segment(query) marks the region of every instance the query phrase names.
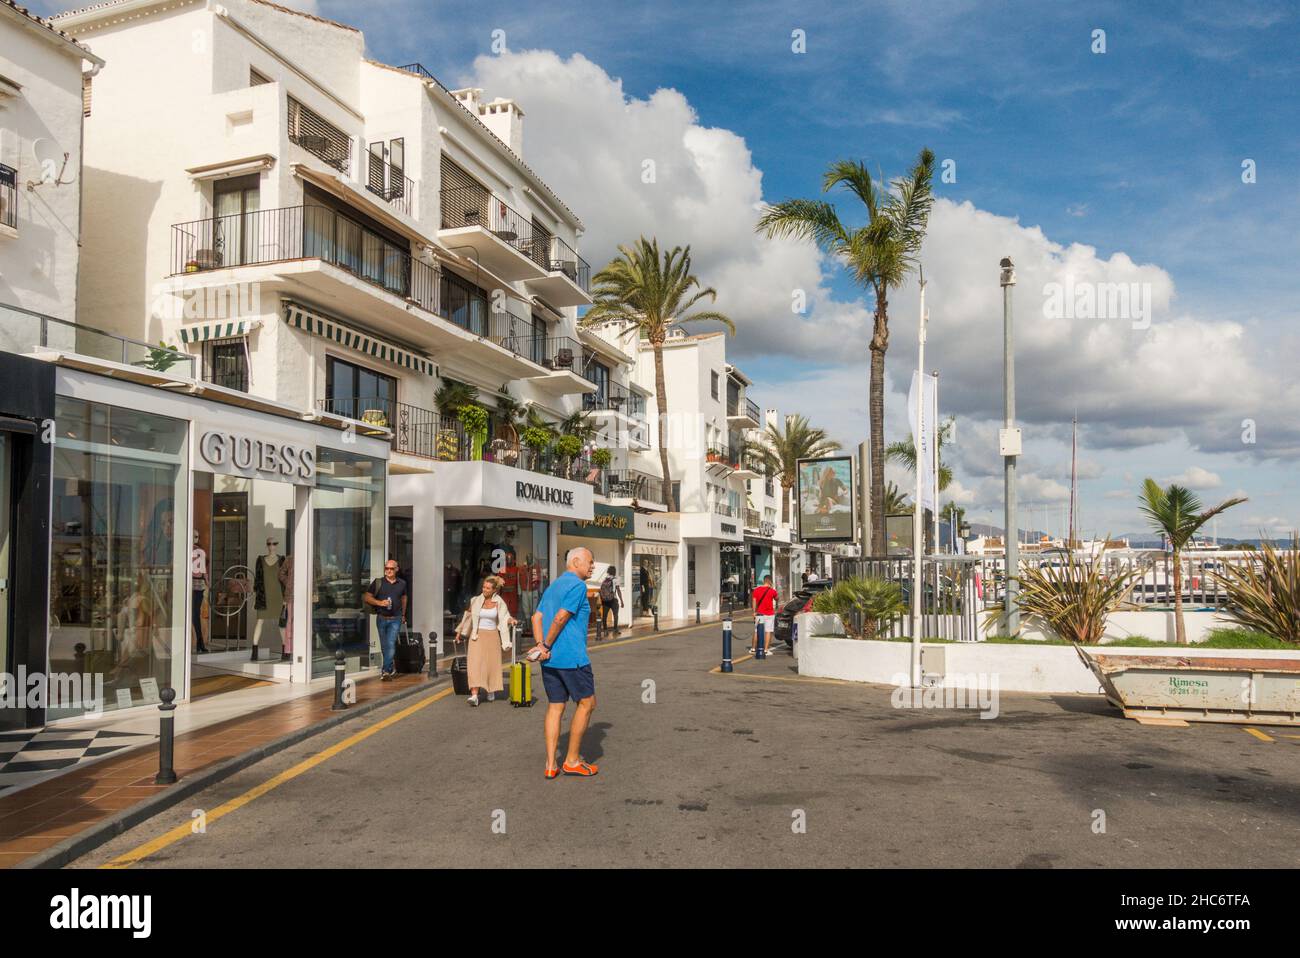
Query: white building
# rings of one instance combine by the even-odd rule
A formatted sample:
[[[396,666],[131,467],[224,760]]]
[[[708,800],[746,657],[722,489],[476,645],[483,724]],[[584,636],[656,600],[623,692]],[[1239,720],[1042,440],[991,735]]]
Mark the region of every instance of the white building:
[[[78,262],[81,233],[80,187],[82,159],[83,88],[104,62],[76,40],[7,0],[0,0],[0,157],[0,304],[70,322],[76,319]],[[16,336],[28,336],[29,325],[13,317],[0,319],[0,348],[12,350],[30,344],[17,342]],[[46,331],[49,336],[71,335],[65,327]]]
[[[556,568],[561,522],[593,519],[593,497],[605,493],[608,472],[591,463],[592,443],[578,454],[530,448],[523,425],[504,413],[516,402],[551,424],[626,387],[618,356],[579,335],[576,307],[589,304],[589,267],[576,252],[582,222],[523,160],[524,112],[518,104],[473,89],[450,91],[419,63],[396,67],[367,59],[363,35],[354,28],[256,0],[234,0],[219,6],[193,0],[119,0],[63,15],[57,24],[94,44],[115,67],[96,78],[86,141],[86,249],[81,283],[98,325],[186,350],[199,363],[208,393],[234,392],[299,410],[304,418],[338,415],[355,421],[357,432],[391,439],[385,552],[411,576],[414,628],[446,637],[487,570],[505,576],[507,604],[526,613]],[[256,524],[283,535],[285,505],[247,499],[233,504],[249,516],[216,564],[257,561],[264,540]],[[487,419],[476,432],[454,409],[437,409],[438,389],[463,383]],[[600,409],[608,444],[645,416],[629,403],[625,411]],[[194,526],[204,545],[220,552],[218,524]],[[588,380],[588,361],[609,364],[609,384]]]

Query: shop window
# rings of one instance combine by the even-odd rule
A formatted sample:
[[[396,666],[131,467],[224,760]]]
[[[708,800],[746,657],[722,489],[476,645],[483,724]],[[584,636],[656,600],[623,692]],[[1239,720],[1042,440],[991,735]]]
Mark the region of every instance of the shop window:
[[[57,440],[53,448],[49,673],[65,675],[88,675],[102,682],[102,708],[109,710],[158,701],[159,689],[180,684],[189,634],[184,621],[189,551],[187,425],[184,421],[60,396],[56,408]],[[74,685],[51,689],[48,719],[79,715],[96,708],[90,689],[75,689]]]
[[[523,520],[508,520],[499,522],[447,521],[444,527],[444,635],[451,635],[473,596],[480,592],[482,581],[489,574],[500,575],[505,581],[501,594],[512,616],[526,623],[531,617],[543,592],[549,583],[549,524],[543,521]]]

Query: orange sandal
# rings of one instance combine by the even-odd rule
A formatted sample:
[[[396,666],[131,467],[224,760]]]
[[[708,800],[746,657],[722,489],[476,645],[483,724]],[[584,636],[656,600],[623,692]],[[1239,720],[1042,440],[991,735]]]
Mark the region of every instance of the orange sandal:
[[[563,772],[567,775],[574,775],[586,777],[595,776],[598,772],[598,766],[584,761],[581,761],[572,767],[566,762],[561,767]]]
[[[544,775],[547,780],[556,779],[560,773],[559,767],[552,769],[544,769]]]

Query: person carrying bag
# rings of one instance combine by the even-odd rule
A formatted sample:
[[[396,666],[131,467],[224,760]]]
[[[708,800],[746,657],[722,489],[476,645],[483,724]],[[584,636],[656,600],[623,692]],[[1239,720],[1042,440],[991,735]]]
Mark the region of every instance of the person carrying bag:
[[[468,642],[465,669],[469,705],[479,705],[479,691],[486,691],[488,701],[494,701],[496,693],[505,690],[502,676],[503,654],[513,648],[511,629],[516,623],[500,593],[503,581],[499,576],[489,575],[483,580],[481,593],[472,599],[456,629],[456,640]]]

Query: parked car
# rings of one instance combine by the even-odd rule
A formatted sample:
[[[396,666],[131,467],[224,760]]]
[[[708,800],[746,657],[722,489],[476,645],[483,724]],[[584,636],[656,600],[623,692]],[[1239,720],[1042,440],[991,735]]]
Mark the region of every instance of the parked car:
[[[810,611],[813,598],[819,593],[831,587],[833,583],[831,579],[814,579],[800,586],[793,596],[776,614],[775,619],[773,640],[788,642],[789,644],[794,616],[806,611]]]

